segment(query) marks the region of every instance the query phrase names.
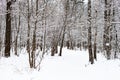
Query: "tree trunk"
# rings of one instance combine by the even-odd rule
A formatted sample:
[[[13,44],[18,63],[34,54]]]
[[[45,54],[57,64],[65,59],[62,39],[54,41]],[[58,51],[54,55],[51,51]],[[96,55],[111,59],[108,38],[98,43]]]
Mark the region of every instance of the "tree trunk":
[[[97,40],[96,42],[97,38],[97,26],[95,26],[95,30],[94,41],[94,58],[97,62]],[[97,9],[95,9],[95,23],[96,25],[97,17]]]
[[[42,16],[43,20],[42,19],[43,23],[42,21],[42,26],[44,26],[44,30],[43,43],[44,43],[43,46],[43,50],[42,57],[44,57],[46,45],[46,12],[47,4],[45,0],[44,1],[45,7],[44,7]]]
[[[54,56],[55,54],[55,49],[54,45],[51,49],[51,56]]]
[[[104,17],[105,23],[104,30],[103,43],[103,47],[105,51],[108,61],[109,60],[111,55],[111,38],[112,38],[110,33],[111,29],[111,0],[109,1],[110,0],[105,0],[105,6]]]
[[[35,56],[36,44],[36,24],[35,22],[35,27],[33,35],[33,37],[32,48],[31,57],[32,61],[31,62],[31,68],[35,68]]]
[[[18,21],[18,28],[15,29],[17,29],[17,33],[15,41],[15,55],[18,55],[18,49],[17,51],[18,45],[18,37],[20,30],[20,10],[19,12]],[[20,7],[20,2],[19,5]],[[15,23],[17,24],[17,22]],[[17,26],[17,25],[16,25],[16,26]]]
[[[89,25],[88,30],[88,46],[89,56],[89,60],[91,63],[92,65],[94,62],[92,50],[92,44],[91,40],[92,38],[91,25],[92,25],[91,18],[91,0],[88,0],[88,27]]]
[[[12,1],[7,1],[7,6],[6,11],[7,9],[6,18],[6,26],[5,39],[5,57],[9,57],[10,55],[11,41],[11,7]]]
[[[31,67],[32,67],[31,63],[31,59],[30,48],[30,11],[29,7],[30,9],[29,4],[29,0],[27,0],[28,7],[27,5],[28,9],[27,10],[28,13],[27,18],[28,24],[27,22],[28,26],[27,39],[27,50],[29,57],[30,68]]]
[[[62,39],[60,47],[60,51],[59,56],[62,56],[62,50],[63,46],[64,42],[63,44],[65,35],[65,29],[66,25],[65,24],[63,32]]]
[[[96,41],[97,35],[97,26],[95,32],[95,33],[94,46],[94,59],[97,60],[97,52],[96,54],[97,50],[97,45]]]
[[[115,23],[112,27],[114,28],[114,31],[112,36],[114,37],[114,48],[113,46],[114,54],[114,58],[119,58],[117,57],[118,49],[118,34],[117,25]],[[116,12],[114,11],[116,11],[115,7],[114,8],[113,6],[113,14],[111,15],[113,15],[112,22],[113,22],[117,21],[115,19]],[[113,0],[113,5],[114,6],[115,6],[115,3]]]
[[[36,18],[35,25],[33,33],[33,37],[32,48],[31,58],[32,58],[31,64],[31,68],[35,68],[35,63],[36,65],[35,61],[35,57],[36,45],[36,34],[37,24],[37,20]],[[37,14],[38,10],[38,0],[36,0],[36,17],[38,13]]]
[[[17,24],[17,20],[15,15],[15,23],[16,31],[17,33],[14,33],[15,37],[15,46],[14,47],[15,55],[17,55],[17,41],[18,35],[17,37],[18,33]]]

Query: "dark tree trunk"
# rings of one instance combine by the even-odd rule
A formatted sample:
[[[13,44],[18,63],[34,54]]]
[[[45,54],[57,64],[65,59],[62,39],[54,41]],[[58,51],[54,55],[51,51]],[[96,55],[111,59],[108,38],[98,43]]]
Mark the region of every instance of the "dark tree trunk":
[[[55,47],[55,53],[58,53],[58,46],[56,42]]]
[[[35,56],[36,44],[36,21],[35,23],[35,27],[33,35],[33,36],[32,49],[31,57],[32,59],[31,64],[31,68],[35,68]]]
[[[10,55],[11,41],[11,7],[12,1],[7,1],[7,6],[6,11],[7,9],[6,18],[6,26],[5,39],[5,57],[9,57]]]
[[[66,43],[67,48],[68,50],[70,46],[69,39]]]
[[[94,46],[94,59],[97,60],[97,45],[96,41],[97,33],[97,29],[96,27],[95,33]]]
[[[54,56],[55,54],[55,48],[53,46],[51,49],[51,56]]]
[[[89,24],[88,31],[88,46],[89,56],[89,60],[91,63],[92,65],[94,62],[92,50],[92,41],[91,43],[92,38],[91,25],[91,0],[88,0],[88,26]]]
[[[62,50],[64,42],[65,33],[65,29],[62,31],[64,31],[62,37],[62,39],[60,47],[60,51],[59,56],[62,56]]]

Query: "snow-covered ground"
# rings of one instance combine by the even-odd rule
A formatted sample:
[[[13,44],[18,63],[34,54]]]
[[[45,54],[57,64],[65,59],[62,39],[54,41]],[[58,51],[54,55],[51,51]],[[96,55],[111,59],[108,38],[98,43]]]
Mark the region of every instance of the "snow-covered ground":
[[[19,57],[13,55],[13,56],[9,58],[4,58],[3,56],[0,60],[0,80],[120,80],[119,78],[120,72],[120,60],[116,59],[117,60],[110,60],[108,61],[100,54],[97,55],[98,59],[98,61],[94,63],[96,64],[90,65],[88,62],[88,53],[87,51],[83,51],[75,50],[77,51],[67,50],[65,47],[63,50],[63,56],[61,57],[57,56],[57,55],[53,57],[49,56],[49,55],[44,58],[42,62],[40,71],[35,70],[31,69],[29,69],[28,58],[27,53],[23,52],[22,53]]]

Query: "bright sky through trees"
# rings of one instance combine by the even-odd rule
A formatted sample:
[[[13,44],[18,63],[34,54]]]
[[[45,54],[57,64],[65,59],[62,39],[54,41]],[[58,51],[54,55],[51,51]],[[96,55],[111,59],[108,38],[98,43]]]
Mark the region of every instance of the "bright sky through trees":
[[[88,0],[84,0],[84,2],[88,2]]]

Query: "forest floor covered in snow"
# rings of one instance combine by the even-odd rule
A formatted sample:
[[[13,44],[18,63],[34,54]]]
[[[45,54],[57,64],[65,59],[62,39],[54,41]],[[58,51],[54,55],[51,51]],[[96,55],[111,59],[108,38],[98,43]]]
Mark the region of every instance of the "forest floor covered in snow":
[[[95,63],[95,64],[92,65],[88,63],[88,52],[86,51],[72,50],[68,50],[65,48],[64,47],[62,57],[57,56],[52,57],[48,55],[44,58],[41,64],[41,67],[40,71],[39,71],[32,69],[29,68],[28,57],[27,53],[24,50],[19,56],[19,57],[13,55],[9,58],[7,58],[1,57],[0,62],[0,80],[120,80],[119,78],[120,72],[120,60],[116,59],[117,60],[111,60],[107,61],[104,56],[99,53],[98,56],[97,54],[98,59]]]

